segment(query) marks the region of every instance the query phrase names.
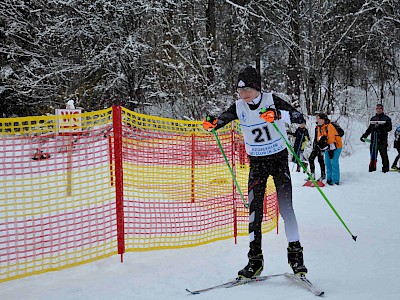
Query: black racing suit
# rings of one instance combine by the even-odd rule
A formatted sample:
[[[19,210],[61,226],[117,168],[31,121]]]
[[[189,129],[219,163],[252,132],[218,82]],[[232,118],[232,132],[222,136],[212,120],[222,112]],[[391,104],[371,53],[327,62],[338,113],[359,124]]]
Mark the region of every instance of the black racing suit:
[[[284,221],[285,227],[285,232],[288,242],[293,242],[299,240],[298,226],[292,204],[292,187],[290,173],[288,163],[288,150],[286,149],[274,154],[263,156],[249,156],[250,162],[250,171],[248,181],[249,222],[250,249],[249,255],[253,256],[262,253],[261,244],[262,236],[261,227],[263,216],[263,206],[267,179],[271,174],[273,177],[277,194],[280,213]],[[285,110],[289,112],[292,123],[300,123],[305,121],[303,115],[287,103],[273,94],[274,105],[277,110]],[[236,111],[236,102],[218,117],[217,129],[222,127],[234,120],[238,119]],[[248,104],[251,110],[257,109],[261,102],[260,100],[259,104]]]

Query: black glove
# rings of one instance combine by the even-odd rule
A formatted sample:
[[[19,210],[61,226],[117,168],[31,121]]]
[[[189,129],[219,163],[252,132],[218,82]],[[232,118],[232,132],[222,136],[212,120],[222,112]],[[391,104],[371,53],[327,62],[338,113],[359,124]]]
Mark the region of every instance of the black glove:
[[[328,155],[330,159],[333,159],[334,155],[334,150],[328,150]]]
[[[364,141],[365,137],[363,135],[360,139],[361,142],[365,142],[365,139]]]

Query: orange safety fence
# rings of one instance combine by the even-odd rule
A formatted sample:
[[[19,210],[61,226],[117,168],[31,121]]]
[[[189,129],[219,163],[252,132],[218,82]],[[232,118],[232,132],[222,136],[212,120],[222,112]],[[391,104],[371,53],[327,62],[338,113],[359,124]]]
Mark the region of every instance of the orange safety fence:
[[[127,251],[142,251],[196,246],[215,241],[248,234],[248,215],[212,134],[204,131],[201,126],[201,122],[163,118],[135,113],[119,106],[115,106],[105,110],[83,113],[63,111],[60,115],[0,119],[0,282],[78,265],[116,254],[122,255]],[[219,137],[246,199],[248,162],[239,128],[236,123],[218,130]],[[273,184],[269,179],[266,197],[263,226],[264,233],[276,228],[278,219],[276,193]]]

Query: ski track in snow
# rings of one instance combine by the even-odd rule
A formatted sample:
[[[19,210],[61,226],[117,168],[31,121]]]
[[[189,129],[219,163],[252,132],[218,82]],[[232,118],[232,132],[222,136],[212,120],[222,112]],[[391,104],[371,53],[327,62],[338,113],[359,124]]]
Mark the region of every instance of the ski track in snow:
[[[353,144],[355,152],[352,156],[340,159],[341,173],[341,186],[325,186],[322,190],[354,235],[359,236],[356,243],[315,188],[303,187],[305,174],[293,172],[293,199],[300,230],[306,266],[309,270],[308,279],[325,292],[325,297],[331,300],[399,299],[400,290],[397,275],[400,265],[397,252],[400,247],[400,227],[398,221],[400,206],[399,187],[400,173],[390,172],[384,175],[381,171],[381,161],[378,157],[377,172],[368,173],[369,153],[368,146],[355,140]],[[271,300],[276,299],[317,299],[310,292],[283,277],[273,278],[267,281],[226,289],[215,290],[199,295],[189,295],[184,289],[199,289],[222,283],[236,277],[236,273],[247,263],[248,237],[239,237],[237,246],[232,239],[184,249],[126,253],[122,264],[118,255],[81,266],[20,279],[0,284],[0,300],[29,299],[33,300],[108,299],[191,299],[239,299],[254,298]],[[290,272],[286,257],[286,242],[282,219],[280,219],[279,236],[273,231],[263,235],[263,248],[265,263],[263,275]],[[398,152],[390,148],[389,157],[391,163]],[[319,175],[319,166],[316,160],[316,170]]]

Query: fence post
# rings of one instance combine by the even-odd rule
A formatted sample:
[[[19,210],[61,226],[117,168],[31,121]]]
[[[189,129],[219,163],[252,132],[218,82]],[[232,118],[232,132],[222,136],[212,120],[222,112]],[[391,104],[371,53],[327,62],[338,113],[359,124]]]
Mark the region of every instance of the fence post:
[[[233,231],[235,244],[237,244],[237,214],[236,195],[236,186],[234,182],[235,181],[232,181],[233,191],[233,223],[234,221],[233,227]],[[235,158],[235,154],[234,156],[236,146],[235,145],[235,140],[234,121],[233,121],[231,126],[231,165],[236,177]]]
[[[116,203],[117,227],[117,232],[118,252],[121,256],[121,262],[123,262],[123,253],[125,252],[124,229],[124,221],[123,198],[123,160],[122,153],[123,155],[122,146],[122,119],[121,106],[113,106],[112,109],[113,126],[114,138],[114,147],[115,169],[115,181]]]
[[[109,151],[110,169],[110,178],[111,186],[115,185],[114,184],[113,173],[113,152],[112,137],[110,134],[108,137],[109,147]]]
[[[276,209],[276,233],[279,234],[279,215],[280,217],[279,208],[277,192],[275,192],[276,194],[275,209],[276,207],[275,211]]]
[[[72,160],[73,142],[73,136],[71,133],[68,137],[67,156],[67,196],[71,196],[72,194]]]
[[[191,138],[191,203],[194,203],[195,201],[195,159],[196,155],[195,150],[195,135],[196,134],[192,133]]]

